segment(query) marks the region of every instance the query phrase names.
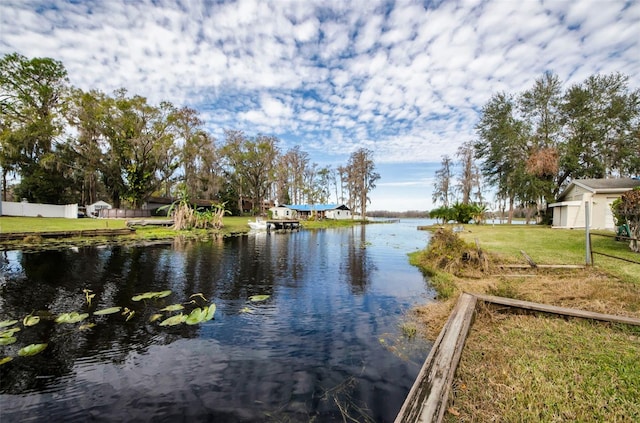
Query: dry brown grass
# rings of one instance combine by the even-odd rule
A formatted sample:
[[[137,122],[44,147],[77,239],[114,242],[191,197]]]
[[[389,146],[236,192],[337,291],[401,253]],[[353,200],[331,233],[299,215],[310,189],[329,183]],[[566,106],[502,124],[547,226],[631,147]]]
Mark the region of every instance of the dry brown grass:
[[[640,329],[595,322],[579,319],[565,319],[541,315],[496,312],[494,307],[481,306],[464,349],[454,383],[447,421],[640,421],[640,366],[637,361],[640,351]],[[632,278],[612,274],[608,268],[590,267],[583,269],[503,269],[498,265],[505,262],[505,257],[484,252],[480,255],[487,258],[487,263],[470,266],[468,262],[458,260],[460,267],[455,267],[455,254],[447,250],[448,259],[442,260],[432,250],[431,255],[422,252],[412,256],[412,262],[422,267],[426,273],[447,281],[446,288],[449,293],[444,300],[420,306],[412,310],[411,316],[417,323],[420,333],[426,333],[430,339],[435,339],[446,321],[453,306],[462,292],[487,294],[614,315],[640,317],[640,285]]]
[[[493,307],[481,306],[463,352],[450,398],[446,421],[481,422],[539,421],[544,422],[568,421],[621,422],[637,422],[640,417],[640,366],[636,363],[640,353],[639,332],[608,324],[580,319],[566,319],[533,314],[499,313]]]

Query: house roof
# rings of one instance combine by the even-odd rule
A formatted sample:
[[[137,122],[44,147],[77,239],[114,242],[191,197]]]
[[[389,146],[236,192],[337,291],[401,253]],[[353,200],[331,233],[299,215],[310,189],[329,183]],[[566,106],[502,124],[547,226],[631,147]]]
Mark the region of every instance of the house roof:
[[[558,196],[558,201],[562,200],[574,185],[584,189],[595,194],[598,193],[622,193],[640,186],[640,179],[632,178],[611,178],[609,179],[579,179],[572,181],[566,189]]]
[[[320,211],[326,211],[339,209],[342,210],[349,210],[345,205],[329,204],[317,204],[313,205],[281,205],[284,207],[294,210],[303,212]]]

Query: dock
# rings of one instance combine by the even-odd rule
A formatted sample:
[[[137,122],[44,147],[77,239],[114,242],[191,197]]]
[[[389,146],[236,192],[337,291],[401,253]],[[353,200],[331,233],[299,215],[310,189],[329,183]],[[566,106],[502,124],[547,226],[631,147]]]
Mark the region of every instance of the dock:
[[[300,220],[267,220],[267,232],[269,232],[273,229],[274,230],[296,230],[300,228]]]

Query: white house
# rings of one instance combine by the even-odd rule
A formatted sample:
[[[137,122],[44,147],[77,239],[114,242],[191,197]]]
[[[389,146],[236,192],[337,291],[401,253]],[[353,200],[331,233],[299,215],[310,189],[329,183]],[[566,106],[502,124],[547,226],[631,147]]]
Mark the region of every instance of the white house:
[[[317,204],[315,205],[280,205],[269,209],[273,219],[295,219],[299,218],[306,219],[313,215],[322,218],[338,220],[351,219],[352,217],[350,209],[344,205],[328,204]]]
[[[558,197],[556,202],[548,205],[553,209],[553,228],[585,228],[585,203],[590,203],[590,229],[606,229],[615,230],[615,224],[611,204],[625,192],[640,186],[640,180],[632,178],[613,178],[611,179],[580,179],[572,181],[569,185]]]

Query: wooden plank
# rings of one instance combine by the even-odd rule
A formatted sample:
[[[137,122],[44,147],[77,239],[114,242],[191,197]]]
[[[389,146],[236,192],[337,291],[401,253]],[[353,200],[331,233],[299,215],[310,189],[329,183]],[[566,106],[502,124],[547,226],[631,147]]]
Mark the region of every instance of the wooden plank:
[[[627,324],[640,326],[640,319],[636,318],[598,313],[577,309],[554,306],[550,305],[494,296],[478,294],[473,295],[478,299],[490,303],[525,309],[535,311],[567,316],[598,320],[610,322]]]
[[[556,269],[583,269],[586,267],[583,265],[573,265],[551,264],[537,264],[536,266],[537,268]],[[519,269],[531,269],[532,265],[514,264],[503,264],[498,266],[502,268]]]
[[[451,386],[469,330],[475,310],[476,302],[475,296],[465,293],[460,296],[449,318],[440,333],[421,369],[402,407],[395,420],[396,423],[417,422],[440,422],[444,416]]]
[[[534,268],[538,267],[538,266],[535,262],[524,250],[520,250],[521,253],[525,258],[531,267]]]

